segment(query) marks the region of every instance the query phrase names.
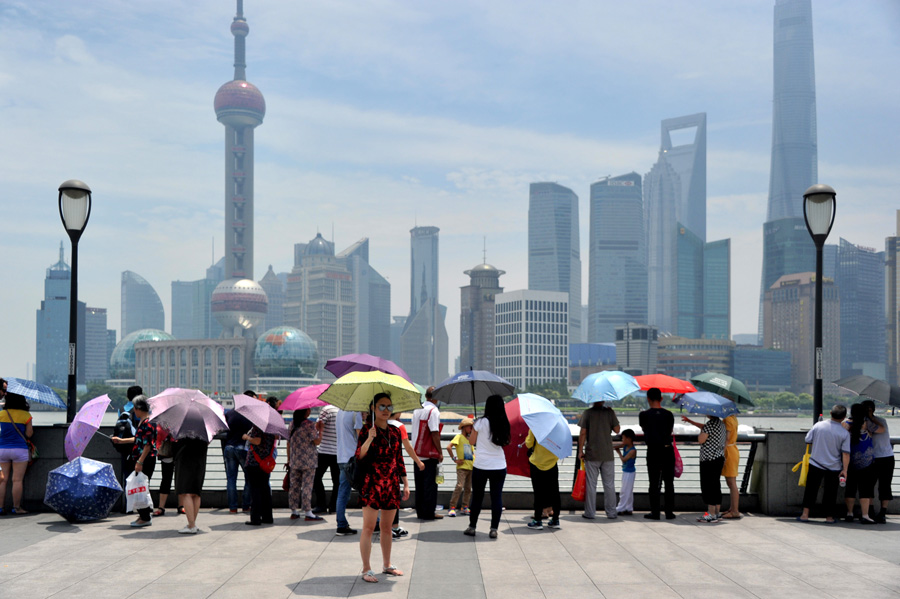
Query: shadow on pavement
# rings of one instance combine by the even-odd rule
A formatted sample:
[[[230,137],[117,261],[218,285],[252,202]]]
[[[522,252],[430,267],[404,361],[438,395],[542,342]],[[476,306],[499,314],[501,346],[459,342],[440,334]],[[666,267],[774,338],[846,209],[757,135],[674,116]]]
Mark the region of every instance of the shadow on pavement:
[[[451,544],[468,543],[472,542],[472,537],[464,535],[462,529],[455,530],[426,531],[415,534],[414,537],[417,541],[429,543],[438,543]],[[486,529],[478,532],[487,539],[488,530]]]
[[[287,585],[296,596],[311,597],[347,597],[351,588],[354,596],[389,593],[396,582],[396,580],[383,574],[378,574],[379,583],[368,583],[362,582],[356,584],[358,576],[317,577],[298,582],[294,585]]]

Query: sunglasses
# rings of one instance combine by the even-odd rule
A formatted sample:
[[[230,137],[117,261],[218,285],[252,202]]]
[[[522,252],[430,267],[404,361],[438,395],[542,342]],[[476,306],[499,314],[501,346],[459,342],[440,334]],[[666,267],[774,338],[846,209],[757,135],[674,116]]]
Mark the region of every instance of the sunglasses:
[[[386,411],[390,412],[393,408],[391,404],[386,405],[382,404],[383,405],[377,405],[376,407],[379,411],[383,412]]]

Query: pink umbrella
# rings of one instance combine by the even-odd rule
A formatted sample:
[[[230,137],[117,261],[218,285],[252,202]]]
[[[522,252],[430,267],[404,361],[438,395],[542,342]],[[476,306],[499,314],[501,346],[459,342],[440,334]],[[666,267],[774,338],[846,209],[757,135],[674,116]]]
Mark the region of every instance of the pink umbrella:
[[[235,411],[245,417],[253,424],[265,433],[278,435],[284,438],[288,438],[289,434],[287,427],[281,414],[269,406],[267,402],[241,394],[234,395]]]
[[[222,406],[197,390],[171,388],[148,400],[151,408],[150,421],[168,430],[174,439],[193,438],[209,442],[216,433],[228,429]]]
[[[287,396],[279,408],[283,411],[290,411],[325,406],[329,404],[317,398],[330,386],[327,384],[320,384],[298,389]]]
[[[399,376],[412,383],[412,381],[405,371],[392,361],[379,357],[368,354],[348,354],[331,359],[327,361],[324,368],[339,378],[345,374],[358,371],[366,372],[371,371],[378,371]]]
[[[65,452],[69,462],[81,456],[89,442],[100,426],[104,415],[111,401],[108,395],[104,394],[85,403],[75,416],[67,431],[64,446]]]

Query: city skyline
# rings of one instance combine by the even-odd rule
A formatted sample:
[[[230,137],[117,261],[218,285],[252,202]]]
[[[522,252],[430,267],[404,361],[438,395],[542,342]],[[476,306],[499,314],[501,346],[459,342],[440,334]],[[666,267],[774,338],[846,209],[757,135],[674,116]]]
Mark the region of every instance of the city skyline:
[[[537,4],[521,11],[508,4],[419,7],[396,3],[387,9],[332,3],[246,2],[244,8],[253,25],[252,78],[267,95],[266,125],[256,135],[256,272],[290,270],[291,246],[309,236],[293,233],[298,218],[326,230],[334,226],[337,246],[370,236],[373,264],[393,285],[391,315],[405,315],[409,276],[406,231],[418,222],[442,228],[441,283],[449,315],[459,314],[458,288],[468,282],[462,272],[481,260],[482,238],[487,235],[487,261],[507,271],[503,286],[516,290],[527,286],[527,187],[532,181],[555,181],[579,195],[581,251],[586,257],[589,186],[608,174],[648,170],[656,157],[659,120],[678,114],[708,113],[708,239],[732,238],[732,333],[751,333],[756,329],[771,142],[773,2],[702,3],[683,7],[576,6],[564,12]],[[2,373],[23,376],[34,355],[34,311],[42,296],[43,274],[64,235],[56,207],[56,188],[61,180],[78,177],[94,188],[94,210],[81,242],[79,295],[88,305],[108,308],[109,323],[119,323],[119,276],[125,269],[140,273],[160,292],[176,280],[197,280],[209,263],[209,243],[223,247],[221,125],[214,121],[210,97],[230,74],[232,5],[203,1],[186,6],[167,1],[136,7],[101,1],[85,6],[57,6],[51,12],[31,2],[6,2],[0,12],[6,36],[0,43],[10,136],[18,142],[1,150],[9,178],[2,206],[17,219],[0,238],[3,278],[16,283],[17,293],[7,299],[6,347],[0,351]],[[854,12],[835,2],[816,2],[813,15],[816,58],[819,177],[838,191],[838,211],[832,238],[878,248],[893,231],[894,190],[900,177],[892,166],[892,141],[898,122],[890,102],[900,84],[868,73],[889,72],[899,53],[893,41],[900,11],[893,2],[875,2]],[[611,19],[638,25],[649,34],[636,41],[626,30],[597,38],[594,24]],[[450,317],[450,348],[459,347],[455,317]],[[537,48],[527,42],[539,30],[548,40]],[[172,313],[168,293],[161,293],[165,312]],[[587,260],[582,259],[582,279],[587,282]]]

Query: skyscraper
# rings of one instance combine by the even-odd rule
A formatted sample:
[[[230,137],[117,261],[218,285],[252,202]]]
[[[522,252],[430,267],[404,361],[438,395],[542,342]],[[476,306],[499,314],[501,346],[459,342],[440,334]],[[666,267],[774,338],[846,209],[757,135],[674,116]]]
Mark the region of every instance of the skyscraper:
[[[658,161],[644,178],[644,232],[647,249],[648,293],[648,322],[658,327],[660,333],[674,334],[686,338],[699,338],[705,335],[704,260],[706,249],[706,114],[697,114],[663,120],[661,126],[661,144]]]
[[[61,242],[58,262],[47,269],[44,288],[44,298],[36,315],[36,347],[35,380],[39,383],[59,388],[66,388],[68,377],[68,341],[69,325],[71,270],[64,260],[63,247]],[[76,327],[76,337],[78,346],[84,349],[85,335],[85,302],[78,302],[77,308],[78,320]],[[85,381],[85,351],[77,351],[77,382],[82,385]]]
[[[519,389],[524,389],[531,385],[553,382],[566,382],[568,378],[568,353],[569,345],[567,332],[568,293],[530,290],[518,290],[494,295],[495,309],[495,372]]]
[[[439,383],[448,377],[448,337],[445,325],[446,307],[439,304],[438,285],[439,255],[438,251],[439,229],[435,227],[417,227],[411,228],[411,308],[400,337],[400,355],[395,357],[399,364],[414,380],[426,385]]]
[[[250,29],[243,15],[243,0],[237,0],[237,13],[231,25],[231,32],[234,37],[234,78],[220,87],[215,96],[214,106],[217,118],[225,127],[225,214],[226,220],[225,251],[225,279],[253,279],[254,159],[254,129],[262,123],[266,108],[264,97],[258,89],[246,80],[245,42]]]
[[[356,306],[356,351],[390,359],[391,354],[390,333],[390,306],[391,288],[390,283],[369,264],[369,238],[362,238],[338,254],[337,259],[342,262],[351,274],[354,282],[354,299]]]
[[[569,294],[568,306],[582,306],[581,270],[578,196],[571,190],[555,183],[540,182],[530,184],[529,204],[528,263],[528,286],[530,290],[558,291]],[[581,339],[581,310],[568,310],[569,337],[576,339]]]
[[[588,343],[614,342],[616,327],[629,322],[647,323],[647,273],[641,176],[635,173],[615,177],[606,178],[591,185],[590,205],[588,329]]]
[[[840,299],[841,377],[864,374],[881,379],[885,379],[885,254],[874,249],[852,244],[844,239],[840,239],[835,279]]]
[[[731,340],[730,327],[730,238],[706,243],[704,248],[703,303],[703,336],[708,339]]]
[[[897,269],[900,265],[900,209],[896,213],[896,235],[887,237],[885,241],[885,322],[887,379],[889,383],[896,385],[900,383],[900,270]]]
[[[268,310],[265,323],[265,330],[267,330],[284,325],[284,305],[286,292],[284,284],[274,271],[270,264],[267,271],[259,283],[264,290],[268,298]]]
[[[806,228],[802,208],[803,192],[817,181],[817,135],[812,11],[810,0],[776,0],[774,11],[773,100],[772,143],[769,196],[766,222],[764,226],[763,266],[760,296],[760,336],[763,328],[762,304],[766,292],[782,275],[815,270],[815,248]]]
[[[470,284],[461,288],[460,341],[460,369],[495,370],[495,296],[504,290],[499,285],[499,277],[506,273],[486,263],[482,263],[463,273],[470,277]]]
[[[123,338],[132,332],[143,329],[152,329],[163,330],[165,326],[165,321],[163,305],[156,291],[143,277],[131,271],[123,271],[121,277],[121,334]]]
[[[109,331],[107,327],[107,310],[103,308],[85,307],[84,344],[83,348],[84,358],[84,379],[87,383],[109,379]]]

